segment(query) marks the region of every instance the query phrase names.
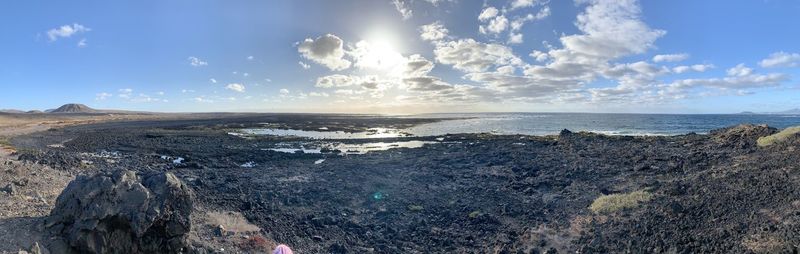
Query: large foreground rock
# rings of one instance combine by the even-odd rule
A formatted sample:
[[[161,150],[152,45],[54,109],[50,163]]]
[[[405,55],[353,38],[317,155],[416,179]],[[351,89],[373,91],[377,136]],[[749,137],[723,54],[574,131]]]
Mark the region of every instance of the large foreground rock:
[[[89,177],[81,176],[71,182],[58,198],[56,205],[47,221],[47,226],[57,234],[61,235],[72,248],[82,253],[172,253],[184,251],[187,246],[186,235],[190,230],[190,218],[192,210],[193,195],[189,188],[172,174],[168,173],[151,174],[138,177],[134,171],[120,171],[112,174],[101,174]]]

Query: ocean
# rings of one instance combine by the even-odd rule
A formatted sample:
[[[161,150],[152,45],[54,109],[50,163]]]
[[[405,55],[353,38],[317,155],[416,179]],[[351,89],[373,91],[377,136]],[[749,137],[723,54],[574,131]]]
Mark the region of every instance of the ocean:
[[[453,114],[427,114],[410,116],[408,117],[457,118],[471,118],[460,120],[452,120],[420,125],[403,131],[419,136],[431,136],[452,133],[475,133],[490,132],[498,134],[511,134],[544,135],[556,134],[565,129],[572,131],[587,131],[611,135],[678,135],[692,133],[703,134],[715,129],[746,123],[757,124],[764,124],[781,129],[786,127],[800,125],[800,115],[737,114],[609,114],[587,113],[455,113]]]

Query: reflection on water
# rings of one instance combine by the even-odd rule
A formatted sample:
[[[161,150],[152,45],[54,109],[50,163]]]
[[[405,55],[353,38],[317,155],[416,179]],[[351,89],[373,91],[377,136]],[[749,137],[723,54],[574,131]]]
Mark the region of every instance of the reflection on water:
[[[318,131],[312,131],[289,129],[275,129],[265,128],[243,129],[239,135],[243,134],[250,135],[263,135],[286,136],[290,136],[303,137],[315,139],[359,139],[382,138],[389,138],[409,136],[409,135],[397,129],[383,128],[371,128],[364,132],[358,132],[352,133],[340,131],[326,131],[327,127],[323,127]]]
[[[329,143],[307,144],[285,143],[278,144],[279,148],[273,148],[265,149],[279,152],[290,153],[310,153],[314,154],[323,153],[359,154],[361,154],[376,151],[383,151],[396,148],[419,148],[427,144],[438,143],[431,141],[422,141],[414,140],[412,141],[388,142],[378,142],[355,144],[350,144],[333,142]]]

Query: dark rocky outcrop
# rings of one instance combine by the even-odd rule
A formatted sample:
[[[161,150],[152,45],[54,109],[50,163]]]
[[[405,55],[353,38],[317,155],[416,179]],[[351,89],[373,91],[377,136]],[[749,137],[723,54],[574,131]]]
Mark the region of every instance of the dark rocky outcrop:
[[[764,125],[742,124],[741,125],[713,130],[709,133],[710,137],[718,144],[722,145],[724,147],[744,149],[743,148],[755,148],[758,138],[771,135],[777,132],[777,129]]]
[[[114,173],[103,173],[93,176],[80,176],[69,184],[58,198],[55,206],[45,225],[76,251],[83,253],[174,253],[184,251],[188,246],[186,236],[190,229],[190,219],[193,202],[193,195],[191,189],[170,173],[154,173],[138,177],[134,171],[119,171]]]

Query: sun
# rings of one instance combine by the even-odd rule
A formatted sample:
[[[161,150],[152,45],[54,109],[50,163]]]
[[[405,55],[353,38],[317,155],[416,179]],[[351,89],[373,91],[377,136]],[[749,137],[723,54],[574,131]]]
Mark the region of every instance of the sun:
[[[357,59],[357,64],[359,68],[382,72],[388,75],[394,74],[406,62],[406,58],[398,51],[396,46],[392,43],[391,36],[383,36],[377,35],[365,40],[363,40],[357,43],[354,52]]]

